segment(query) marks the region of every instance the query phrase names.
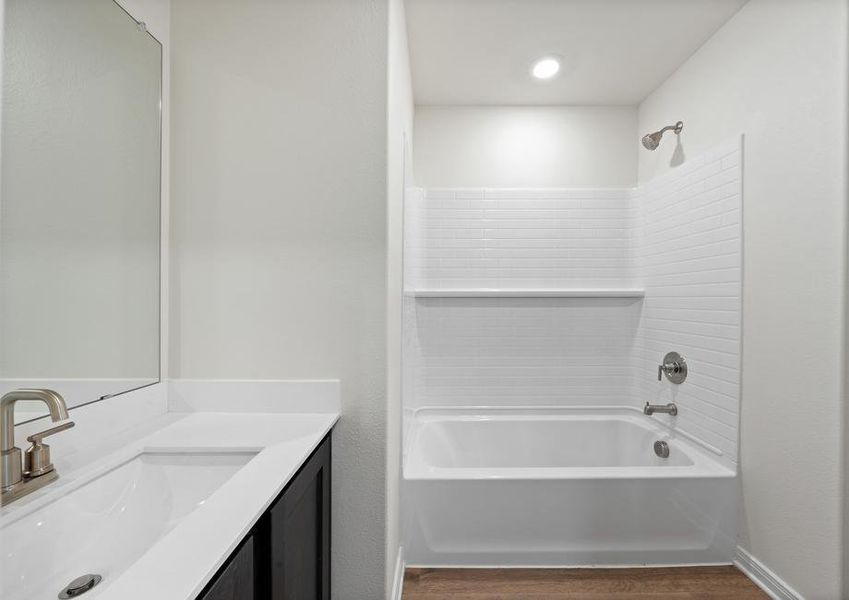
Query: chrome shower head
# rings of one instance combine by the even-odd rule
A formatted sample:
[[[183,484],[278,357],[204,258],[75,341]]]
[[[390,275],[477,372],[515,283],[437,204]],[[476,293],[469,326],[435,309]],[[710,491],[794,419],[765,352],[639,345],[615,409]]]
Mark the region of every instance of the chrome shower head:
[[[667,126],[655,132],[647,134],[641,140],[644,147],[652,152],[657,149],[664,133],[669,130],[673,130],[675,134],[680,134],[683,128],[683,121],[679,121],[674,125]]]
[[[654,151],[659,145],[662,136],[662,132],[653,132],[655,133],[646,134],[642,139],[642,143],[645,148],[649,150]]]

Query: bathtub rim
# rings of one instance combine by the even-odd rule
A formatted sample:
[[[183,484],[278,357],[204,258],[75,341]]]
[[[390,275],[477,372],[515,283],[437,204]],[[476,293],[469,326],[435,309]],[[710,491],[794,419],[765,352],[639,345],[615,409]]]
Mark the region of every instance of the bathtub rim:
[[[465,407],[421,407],[408,411],[407,439],[404,445],[402,477],[406,481],[458,480],[462,481],[555,480],[569,480],[718,479],[736,478],[737,469],[723,465],[711,454],[722,455],[720,451],[651,417],[644,415],[641,410],[633,406],[517,407],[498,407],[469,406]],[[575,419],[625,421],[657,434],[688,455],[694,464],[685,466],[536,467],[432,467],[416,456],[417,440],[421,428],[428,423],[447,421],[477,422],[482,421],[554,421]]]

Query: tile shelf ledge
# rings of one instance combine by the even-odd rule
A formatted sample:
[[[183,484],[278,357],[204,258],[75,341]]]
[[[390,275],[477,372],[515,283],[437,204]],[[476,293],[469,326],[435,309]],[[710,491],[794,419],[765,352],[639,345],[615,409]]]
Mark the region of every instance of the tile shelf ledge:
[[[641,298],[645,296],[645,290],[640,288],[457,288],[455,289],[408,289],[403,292],[407,297],[426,298]]]

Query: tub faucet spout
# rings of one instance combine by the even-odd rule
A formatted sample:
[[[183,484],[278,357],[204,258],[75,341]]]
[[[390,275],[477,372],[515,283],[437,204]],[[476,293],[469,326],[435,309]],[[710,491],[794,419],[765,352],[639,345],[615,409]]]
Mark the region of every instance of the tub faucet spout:
[[[659,413],[668,414],[672,416],[677,416],[678,412],[677,406],[673,403],[669,403],[665,405],[653,405],[646,402],[643,410],[644,414],[650,416],[655,413]]]

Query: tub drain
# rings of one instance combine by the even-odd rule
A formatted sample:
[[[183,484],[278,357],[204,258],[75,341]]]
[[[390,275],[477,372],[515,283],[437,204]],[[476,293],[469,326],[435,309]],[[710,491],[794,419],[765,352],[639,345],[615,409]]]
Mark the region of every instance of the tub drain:
[[[58,598],[64,600],[82,595],[93,588],[102,581],[102,576],[95,574],[86,574],[75,579],[71,582],[58,594]]]
[[[660,440],[654,442],[654,451],[657,456],[661,458],[669,458],[670,450],[667,442]]]

